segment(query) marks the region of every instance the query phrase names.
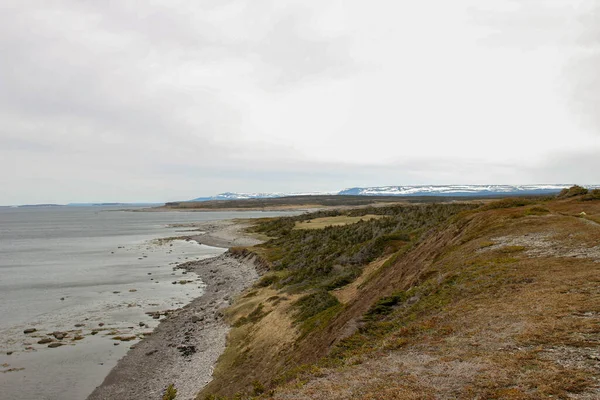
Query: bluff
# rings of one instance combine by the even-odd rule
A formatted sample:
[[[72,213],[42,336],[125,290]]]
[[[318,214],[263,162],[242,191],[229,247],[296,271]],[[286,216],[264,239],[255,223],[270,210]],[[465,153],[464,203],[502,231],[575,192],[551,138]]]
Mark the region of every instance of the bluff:
[[[261,220],[252,230],[272,238],[265,244],[232,252],[255,253],[267,270],[261,279],[226,311],[232,326],[227,348],[216,368],[213,381],[198,395],[198,399],[252,398],[297,399],[413,399],[480,398],[535,399],[548,397],[590,399],[599,397],[600,346],[600,192],[562,191],[560,198],[510,199],[480,203],[403,204],[321,212],[292,217]]]

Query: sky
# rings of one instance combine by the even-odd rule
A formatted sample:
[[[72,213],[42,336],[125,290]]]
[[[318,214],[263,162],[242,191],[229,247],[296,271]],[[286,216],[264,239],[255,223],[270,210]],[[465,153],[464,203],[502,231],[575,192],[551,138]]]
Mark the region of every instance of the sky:
[[[224,192],[283,192],[328,191],[359,186],[431,184],[600,183],[600,2],[593,0],[467,0],[379,1],[343,0],[60,1],[3,0],[0,9],[0,204],[182,200]]]

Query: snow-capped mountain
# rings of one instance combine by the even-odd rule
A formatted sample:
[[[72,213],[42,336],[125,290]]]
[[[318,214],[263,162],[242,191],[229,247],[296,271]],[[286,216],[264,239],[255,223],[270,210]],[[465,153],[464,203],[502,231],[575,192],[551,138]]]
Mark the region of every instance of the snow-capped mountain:
[[[558,192],[573,185],[567,184],[542,184],[538,185],[429,185],[407,186],[389,186],[379,187],[353,188],[345,189],[339,192],[340,195],[384,196],[473,196],[518,195],[520,194],[525,195],[548,194]]]
[[[564,188],[572,187],[572,184],[540,184],[536,185],[413,185],[395,186],[361,187],[350,188],[339,191],[327,192],[267,193],[238,193],[228,192],[209,197],[202,197],[189,201],[230,200],[251,199],[274,198],[292,196],[327,195],[383,196],[490,196],[513,195],[540,195],[557,193]],[[583,185],[589,188],[600,188],[598,185]]]
[[[293,196],[301,196],[324,195],[335,195],[340,192],[307,192],[285,193],[280,192],[270,193],[241,193],[227,192],[223,193],[210,197],[202,197],[191,200],[190,201],[194,202],[216,200],[235,200],[252,199],[275,198]]]

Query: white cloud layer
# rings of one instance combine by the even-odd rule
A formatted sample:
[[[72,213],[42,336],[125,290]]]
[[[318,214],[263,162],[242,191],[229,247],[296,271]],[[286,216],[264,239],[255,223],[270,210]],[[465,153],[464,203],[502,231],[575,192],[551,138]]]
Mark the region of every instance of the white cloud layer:
[[[303,191],[339,189],[347,186],[408,184],[598,182],[600,166],[600,76],[600,9],[594,0],[476,0],[400,2],[256,0],[86,2],[8,0],[0,8],[0,204],[84,201],[159,201],[184,199],[226,191]]]

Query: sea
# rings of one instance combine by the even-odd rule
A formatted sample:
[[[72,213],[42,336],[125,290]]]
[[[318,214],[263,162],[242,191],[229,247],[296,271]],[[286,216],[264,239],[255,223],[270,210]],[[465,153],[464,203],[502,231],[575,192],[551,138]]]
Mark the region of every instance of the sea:
[[[188,235],[190,228],[180,225],[216,220],[280,216],[288,213],[251,211],[247,212],[147,212],[99,206],[65,207],[0,207],[0,399],[31,400],[81,400],[87,397],[131,347],[161,322],[152,313],[180,308],[203,293],[204,284],[196,275],[173,268],[180,263],[217,256],[226,250],[183,240],[156,240]],[[52,333],[68,333],[60,342]],[[114,339],[135,337],[131,342]],[[61,343],[61,347],[48,347],[53,343]]]

